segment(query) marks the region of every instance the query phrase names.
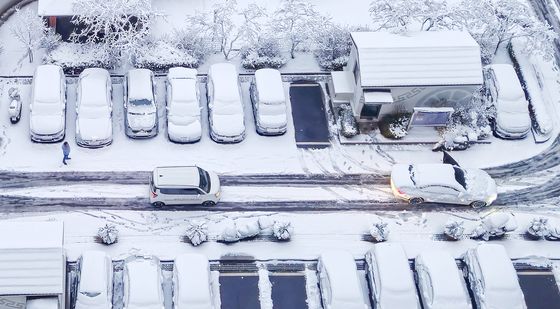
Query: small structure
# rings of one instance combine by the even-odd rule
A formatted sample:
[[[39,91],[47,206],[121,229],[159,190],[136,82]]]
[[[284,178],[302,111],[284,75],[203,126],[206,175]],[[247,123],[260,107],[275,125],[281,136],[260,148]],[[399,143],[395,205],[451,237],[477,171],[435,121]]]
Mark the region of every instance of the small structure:
[[[25,308],[25,303],[29,298],[44,297],[51,297],[58,298],[58,308],[65,309],[66,258],[63,248],[63,222],[1,222],[0,227],[0,273],[0,308]]]
[[[482,68],[479,45],[467,32],[455,31],[423,31],[402,35],[385,32],[351,32],[352,48],[348,63],[343,71],[333,72],[331,86],[333,97],[333,103],[342,102],[349,102],[358,121],[375,123],[385,115],[398,112],[408,112],[413,113],[411,125],[432,126],[445,125],[455,106],[471,100],[473,92],[483,84]]]
[[[68,40],[75,26],[71,22],[72,16],[75,15],[73,6],[74,0],[38,0],[38,15],[46,19],[48,26],[54,29],[56,33],[60,34],[63,40]]]

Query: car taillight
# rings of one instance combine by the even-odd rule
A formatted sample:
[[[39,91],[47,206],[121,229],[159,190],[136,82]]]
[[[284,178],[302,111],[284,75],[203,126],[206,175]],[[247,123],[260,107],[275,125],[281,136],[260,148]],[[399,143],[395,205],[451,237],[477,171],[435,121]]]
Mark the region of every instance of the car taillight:
[[[401,189],[397,188],[396,187],[397,192],[401,195],[404,195],[404,193]]]
[[[152,194],[152,198],[155,198],[159,195],[155,192],[151,192]]]

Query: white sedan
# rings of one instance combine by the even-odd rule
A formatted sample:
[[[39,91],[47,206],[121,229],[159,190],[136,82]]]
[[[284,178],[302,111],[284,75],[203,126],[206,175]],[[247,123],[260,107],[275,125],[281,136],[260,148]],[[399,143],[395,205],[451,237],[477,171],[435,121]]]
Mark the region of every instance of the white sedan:
[[[80,263],[80,277],[76,302],[75,309],[112,309],[112,304],[113,270],[111,261],[107,255],[101,251],[88,251],[83,253]]]
[[[32,141],[39,142],[57,142],[63,140],[65,135],[66,109],[66,86],[65,77],[62,68],[56,65],[41,65],[36,68],[33,79],[32,93],[32,97],[30,105],[30,136]]]
[[[201,140],[201,124],[198,85],[197,82],[197,73],[196,69],[176,67],[170,69],[167,78],[167,114],[168,136],[171,141],[179,143],[191,143]]]
[[[164,299],[162,285],[162,276],[158,258],[133,257],[130,261],[126,262],[124,270],[124,309],[164,309]]]
[[[496,183],[487,173],[479,169],[475,169],[471,168],[467,169],[454,165],[448,164],[416,164],[412,165],[404,164],[398,164],[393,167],[391,175],[391,186],[393,194],[398,198],[408,201],[411,204],[419,204],[425,202],[445,203],[454,204],[469,205],[475,208],[479,208],[489,206],[497,197]]]
[[[111,98],[112,88],[111,79],[108,71],[100,68],[87,68],[80,75],[77,89],[76,116],[76,141],[79,146],[93,148],[105,146],[112,143],[112,102]]]

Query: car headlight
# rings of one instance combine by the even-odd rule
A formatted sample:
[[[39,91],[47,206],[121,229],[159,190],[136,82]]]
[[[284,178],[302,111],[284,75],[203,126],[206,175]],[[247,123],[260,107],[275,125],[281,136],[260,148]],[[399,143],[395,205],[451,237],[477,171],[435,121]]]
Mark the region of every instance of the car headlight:
[[[216,192],[215,196],[218,198],[220,198],[221,194],[221,191],[217,191],[219,192]]]
[[[497,193],[493,193],[495,194],[490,195],[488,199],[487,198],[487,203],[490,204],[496,200],[497,198]]]

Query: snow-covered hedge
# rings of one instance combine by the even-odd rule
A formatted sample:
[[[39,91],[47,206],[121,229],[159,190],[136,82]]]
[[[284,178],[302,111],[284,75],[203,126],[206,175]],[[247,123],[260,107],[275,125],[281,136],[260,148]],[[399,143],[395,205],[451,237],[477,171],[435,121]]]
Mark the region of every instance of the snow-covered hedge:
[[[382,135],[387,138],[392,139],[401,139],[407,135],[407,130],[408,124],[410,120],[411,114],[409,113],[398,113],[396,114],[390,114],[383,117],[379,122],[379,128]]]
[[[489,215],[482,219],[480,224],[472,231],[471,237],[477,239],[482,239],[488,241],[488,240],[503,237],[506,233],[514,231],[517,229],[517,223],[513,214],[509,213],[497,212]]]
[[[107,224],[104,226],[99,228],[97,236],[102,243],[106,245],[110,245],[117,242],[119,233],[115,225],[113,224]]]
[[[166,41],[158,41],[156,42],[147,44],[134,55],[133,60],[133,65],[138,68],[146,68],[155,71],[167,71],[169,68],[177,66],[191,68],[197,68],[199,65],[199,61],[185,50],[179,48],[176,44]]]
[[[235,220],[228,218],[219,223],[222,227],[221,233],[218,236],[218,241],[227,242],[235,242],[243,239],[250,238],[257,236],[261,231],[258,218],[239,218]]]
[[[255,46],[246,47],[241,54],[242,61],[240,62],[245,69],[252,69],[254,70],[264,68],[279,68],[286,64],[287,60],[281,55],[280,42],[274,38],[266,38],[258,41]]]
[[[352,107],[348,104],[340,105],[339,114],[340,128],[342,136],[349,138],[356,136],[359,132],[359,127],[357,122],[353,114]]]
[[[47,53],[44,59],[44,63],[49,64],[55,64],[61,66],[66,74],[78,74],[86,68],[97,67],[111,69],[116,65],[117,61],[115,57],[101,45],[93,44],[74,43],[62,42]]]

